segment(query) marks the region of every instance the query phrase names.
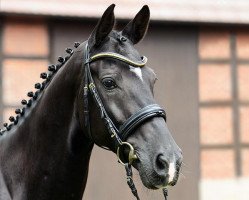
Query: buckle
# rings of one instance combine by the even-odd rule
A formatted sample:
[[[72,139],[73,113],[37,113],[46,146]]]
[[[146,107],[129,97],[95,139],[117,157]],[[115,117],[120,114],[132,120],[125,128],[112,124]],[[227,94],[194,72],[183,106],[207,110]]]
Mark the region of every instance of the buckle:
[[[90,83],[89,86],[90,90],[91,89],[95,88],[95,84],[94,83]]]
[[[135,151],[133,147],[130,143],[126,142],[122,142],[120,146],[117,149],[117,154],[118,162],[122,164],[122,165],[131,164],[132,164],[133,161],[139,158],[137,156],[135,153]],[[129,147],[128,162],[128,164],[126,161],[122,161],[121,157],[120,156],[120,148],[122,148],[122,146],[126,146]]]

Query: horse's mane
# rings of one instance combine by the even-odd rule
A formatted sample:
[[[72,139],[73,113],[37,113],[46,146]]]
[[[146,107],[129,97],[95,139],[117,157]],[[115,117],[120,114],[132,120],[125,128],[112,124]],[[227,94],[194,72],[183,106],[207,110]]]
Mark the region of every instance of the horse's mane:
[[[34,87],[35,87],[36,91],[34,92],[31,91],[27,93],[27,96],[31,98],[27,100],[23,99],[20,103],[24,106],[21,108],[16,109],[15,112],[16,116],[10,116],[9,118],[10,124],[6,123],[3,124],[3,128],[0,129],[0,136],[1,136],[6,132],[10,131],[13,126],[17,125],[20,118],[24,116],[25,112],[25,109],[29,107],[33,104],[33,102],[37,100],[41,92],[46,88],[53,78],[54,76],[59,70],[69,59],[73,54],[74,52],[72,48],[66,48],[65,50],[68,55],[64,57],[60,56],[58,58],[58,62],[60,62],[56,64],[52,64],[48,66],[48,72],[44,72],[40,74],[40,78],[44,79],[45,80],[41,83],[36,83]],[[77,48],[80,44],[79,42],[75,42],[73,47]]]

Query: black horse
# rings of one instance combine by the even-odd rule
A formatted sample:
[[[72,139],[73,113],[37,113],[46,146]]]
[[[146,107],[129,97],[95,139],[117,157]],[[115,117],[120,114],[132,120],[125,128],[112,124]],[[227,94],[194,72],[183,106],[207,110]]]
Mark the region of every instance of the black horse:
[[[171,135],[166,124],[165,112],[156,104],[153,95],[153,89],[156,76],[150,68],[145,66],[146,58],[141,56],[134,47],[145,35],[149,21],[149,6],[144,6],[132,21],[121,31],[112,30],[115,22],[113,9],[116,5],[111,5],[106,10],[88,40],[82,44],[76,43],[74,49],[65,49],[68,54],[65,58],[59,57],[58,64],[48,66],[49,73],[41,73],[41,78],[45,79],[43,83],[35,85],[36,92],[28,92],[29,100],[23,100],[24,108],[16,110],[17,117],[10,117],[11,124],[4,124],[4,128],[0,132],[0,200],[78,200],[82,199],[87,180],[89,161],[94,143],[115,152],[118,150],[120,162],[125,163],[128,173],[130,173],[130,164],[138,170],[143,184],[148,188],[153,189],[164,188],[168,185],[176,185],[182,159],[182,154]],[[135,189],[130,181],[131,188]]]

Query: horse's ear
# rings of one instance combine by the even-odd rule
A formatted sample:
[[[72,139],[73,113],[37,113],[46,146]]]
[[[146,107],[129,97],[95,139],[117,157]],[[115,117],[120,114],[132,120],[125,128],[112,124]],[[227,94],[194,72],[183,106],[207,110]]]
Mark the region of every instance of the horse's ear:
[[[142,8],[137,14],[133,20],[129,22],[123,30],[122,33],[122,35],[126,37],[132,41],[134,45],[135,44],[138,43],[144,36],[145,35],[148,28],[149,21],[150,15],[150,11],[148,6],[146,5],[142,7]]]
[[[111,4],[106,10],[103,14],[101,18],[96,26],[93,31],[88,41],[88,43],[90,47],[99,45],[102,41],[106,38],[113,28],[115,21],[114,10],[115,4]]]

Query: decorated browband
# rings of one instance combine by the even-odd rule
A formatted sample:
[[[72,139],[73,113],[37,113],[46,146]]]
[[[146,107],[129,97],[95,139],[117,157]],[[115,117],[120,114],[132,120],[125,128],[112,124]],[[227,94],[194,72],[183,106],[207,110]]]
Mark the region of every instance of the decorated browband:
[[[141,67],[145,66],[145,65],[147,62],[147,58],[144,56],[141,57],[141,61],[133,61],[130,59],[120,54],[112,52],[102,52],[104,53],[99,53],[92,56],[88,59],[86,60],[85,64],[88,63],[90,63],[99,59],[104,58],[111,58],[116,59],[123,62],[135,67]]]

